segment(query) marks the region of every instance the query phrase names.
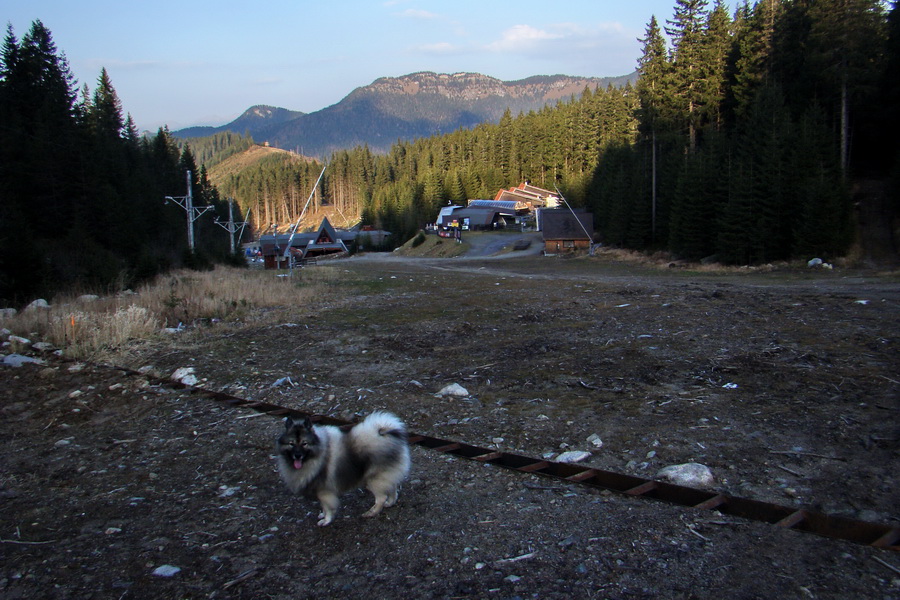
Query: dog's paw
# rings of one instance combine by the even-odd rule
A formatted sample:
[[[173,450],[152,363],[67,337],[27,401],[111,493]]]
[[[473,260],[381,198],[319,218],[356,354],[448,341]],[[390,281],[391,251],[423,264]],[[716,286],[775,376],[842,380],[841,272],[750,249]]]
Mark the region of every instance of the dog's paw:
[[[369,518],[374,517],[379,514],[381,509],[373,507],[364,513],[363,512],[362,517]]]
[[[328,517],[322,517],[317,523],[318,526],[323,527],[329,525],[333,520],[332,518]]]

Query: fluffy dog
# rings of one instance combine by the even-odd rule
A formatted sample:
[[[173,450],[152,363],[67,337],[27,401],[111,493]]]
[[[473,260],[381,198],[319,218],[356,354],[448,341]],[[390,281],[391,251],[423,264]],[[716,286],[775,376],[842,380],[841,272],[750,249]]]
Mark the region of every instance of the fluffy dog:
[[[309,419],[297,420],[288,417],[285,421],[285,429],[276,442],[276,454],[279,473],[292,493],[303,493],[318,498],[322,508],[317,525],[326,526],[332,522],[340,505],[339,495],[359,487],[365,487],[374,494],[375,504],[362,516],[371,517],[396,503],[400,485],[409,473],[410,459],[405,426],[395,415],[385,412],[374,412],[345,433],[336,426],[313,425]]]

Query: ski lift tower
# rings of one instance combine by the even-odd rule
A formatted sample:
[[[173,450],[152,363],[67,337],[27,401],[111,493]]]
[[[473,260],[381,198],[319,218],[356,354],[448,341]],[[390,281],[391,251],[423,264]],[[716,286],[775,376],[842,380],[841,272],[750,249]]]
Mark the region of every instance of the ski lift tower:
[[[169,196],[165,196],[166,203],[173,201],[184,209],[187,215],[187,228],[189,249],[193,254],[195,245],[194,242],[194,230],[193,225],[196,220],[206,212],[213,209],[213,206],[207,206],[195,207],[193,204],[191,170],[186,171],[187,191],[186,196],[177,197]]]
[[[216,218],[215,223],[229,232],[230,248],[232,256],[235,252],[236,244],[234,233],[239,232],[237,237],[238,241],[241,237],[244,228],[247,224],[249,216],[250,211],[249,207],[243,221],[239,222],[235,222],[233,219],[233,208],[234,202],[233,198],[229,198],[228,201],[229,217],[228,221],[223,222]]]

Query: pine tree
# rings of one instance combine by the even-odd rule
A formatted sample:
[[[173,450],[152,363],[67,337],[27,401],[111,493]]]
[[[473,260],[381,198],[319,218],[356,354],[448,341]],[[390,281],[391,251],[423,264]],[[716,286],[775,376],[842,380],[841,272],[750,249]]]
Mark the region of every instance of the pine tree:
[[[882,55],[886,39],[885,21],[882,3],[878,0],[820,0],[809,5],[809,17],[811,25],[809,38],[811,65],[822,77],[821,88],[831,100],[839,117],[840,129],[840,166],[846,172],[849,166],[850,122],[854,108],[865,102],[866,97],[871,95],[881,71]]]
[[[639,40],[643,43],[642,55],[638,63],[640,77],[637,83],[637,93],[639,101],[637,116],[639,123],[638,127],[650,145],[651,163],[650,173],[651,207],[651,236],[656,234],[656,221],[658,166],[657,160],[658,152],[657,138],[660,132],[669,128],[675,115],[674,101],[671,87],[672,79],[671,73],[672,67],[668,60],[665,42],[655,16],[652,16],[645,37]]]
[[[88,113],[88,118],[95,134],[101,138],[120,140],[124,127],[122,104],[109,78],[107,71],[103,68],[99,77],[97,87],[94,92]]]
[[[689,149],[693,152],[697,147],[697,134],[703,121],[704,105],[708,100],[706,87],[708,83],[707,79],[710,68],[705,54],[704,25],[707,0],[676,0],[675,13],[672,20],[667,21],[666,31],[672,41],[673,53],[672,87],[678,112],[676,118],[683,123],[687,133]]]

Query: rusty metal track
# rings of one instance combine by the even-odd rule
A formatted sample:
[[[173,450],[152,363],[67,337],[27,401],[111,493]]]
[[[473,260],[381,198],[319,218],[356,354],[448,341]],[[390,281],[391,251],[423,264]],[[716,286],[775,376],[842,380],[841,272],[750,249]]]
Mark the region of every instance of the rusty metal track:
[[[408,443],[455,456],[531,474],[536,474],[622,493],[629,496],[655,499],[691,508],[711,510],[727,515],[768,523],[775,526],[900,552],[900,528],[837,516],[672,484],[580,465],[534,458],[415,433],[409,433]],[[277,417],[308,417],[314,422],[347,428],[353,426],[352,422],[321,415],[307,413],[264,402],[248,400],[228,394],[185,385],[167,380],[160,380],[160,384],[184,388],[236,407],[247,408]]]

